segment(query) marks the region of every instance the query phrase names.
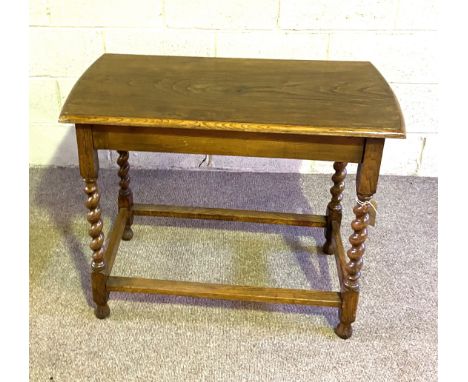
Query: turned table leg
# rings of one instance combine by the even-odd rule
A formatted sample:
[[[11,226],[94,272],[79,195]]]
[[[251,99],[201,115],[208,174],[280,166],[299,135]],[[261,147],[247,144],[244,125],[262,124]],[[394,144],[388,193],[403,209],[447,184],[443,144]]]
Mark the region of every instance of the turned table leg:
[[[326,241],[322,248],[324,253],[328,254],[332,254],[333,251],[332,246],[332,222],[336,221],[341,225],[342,215],[342,207],[341,202],[345,185],[344,181],[347,173],[346,169],[347,163],[345,162],[335,162],[333,166],[335,171],[334,175],[332,177],[333,185],[330,189],[330,191],[332,198],[327,207],[326,215],[327,217],[327,225],[325,229],[325,237]]]
[[[130,166],[128,162],[129,155],[128,151],[118,151],[119,156],[117,162],[119,166],[119,170],[118,174],[120,178],[119,184],[120,188],[118,198],[118,208],[127,208],[129,212],[124,231],[122,237],[123,240],[131,240],[133,236],[133,232],[131,228],[133,221],[133,215],[132,211],[133,203],[133,195],[131,190],[129,186],[130,182],[129,172]]]
[[[106,289],[107,276],[105,274],[104,249],[103,245],[104,241],[104,234],[102,233],[103,223],[101,217],[101,211],[99,203],[100,197],[97,187],[97,179],[85,178],[85,191],[88,196],[86,206],[89,210],[87,219],[91,226],[89,233],[92,239],[90,246],[93,252],[91,265],[92,271],[92,286],[93,298],[96,305],[95,315],[99,318],[105,318],[110,314],[110,310],[107,304],[108,296]]]
[[[341,293],[342,305],[339,311],[340,322],[335,329],[335,333],[340,337],[344,339],[350,338],[352,334],[352,328],[351,324],[355,321],[359,297],[360,286],[359,282],[365,249],[365,242],[367,238],[367,228],[369,221],[369,215],[370,201],[377,190],[377,186],[384,143],[384,139],[366,139],[364,150],[363,160],[358,166],[356,177],[356,183],[357,203],[353,210],[355,217],[351,224],[354,233],[349,237],[351,247],[347,252],[348,260],[342,272],[342,289]]]
[[[362,267],[365,248],[364,242],[367,238],[367,229],[369,218],[368,210],[370,205],[366,204],[371,198],[358,194],[358,202],[353,210],[355,217],[351,224],[354,233],[349,238],[352,247],[346,252],[349,260],[345,267],[344,288],[342,294],[343,304],[340,311],[340,322],[335,330],[336,334],[342,338],[349,338],[352,334],[352,328],[351,324],[355,321],[357,306],[359,295],[359,284],[360,272]]]
[[[89,211],[86,218],[91,225],[89,232],[91,239],[90,247],[93,252],[91,266],[91,272],[92,291],[93,299],[96,304],[95,313],[96,317],[101,318],[106,318],[111,313],[107,303],[109,294],[106,288],[106,283],[108,278],[104,256],[104,234],[102,233],[103,223],[101,218],[100,199],[97,184],[99,165],[97,153],[93,146],[91,126],[83,125],[76,125],[76,134],[77,138],[80,173],[85,183],[85,192],[87,196],[86,206]]]

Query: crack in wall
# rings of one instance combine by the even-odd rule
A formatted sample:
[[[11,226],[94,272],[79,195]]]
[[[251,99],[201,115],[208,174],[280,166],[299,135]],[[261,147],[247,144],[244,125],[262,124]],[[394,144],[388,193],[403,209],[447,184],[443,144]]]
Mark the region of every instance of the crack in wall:
[[[62,101],[62,94],[59,83],[55,78],[54,82],[55,81],[56,92],[58,100],[59,111],[63,106]]]
[[[280,27],[280,14],[281,4],[281,0],[278,0],[278,10],[276,20],[276,26],[278,29],[282,29]]]
[[[418,174],[421,166],[423,155],[425,149],[427,138],[425,137],[423,137],[422,145],[421,150],[416,162],[416,169],[415,171],[416,175]]]

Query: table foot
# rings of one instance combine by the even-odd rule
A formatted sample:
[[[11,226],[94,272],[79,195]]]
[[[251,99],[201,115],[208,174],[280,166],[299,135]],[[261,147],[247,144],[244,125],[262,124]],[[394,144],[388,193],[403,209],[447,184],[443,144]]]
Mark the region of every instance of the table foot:
[[[331,244],[332,243],[327,241],[322,247],[322,250],[324,254],[331,255],[333,254],[333,249]]]
[[[104,319],[108,317],[110,314],[110,309],[107,303],[104,305],[97,305],[95,309],[95,316],[100,319]]]
[[[133,236],[133,232],[131,228],[129,227],[125,227],[125,229],[122,235],[122,240],[127,241],[131,240]]]
[[[335,328],[334,330],[336,335],[341,338],[344,339],[349,339],[352,335],[352,328],[351,324],[349,324],[339,323]]]

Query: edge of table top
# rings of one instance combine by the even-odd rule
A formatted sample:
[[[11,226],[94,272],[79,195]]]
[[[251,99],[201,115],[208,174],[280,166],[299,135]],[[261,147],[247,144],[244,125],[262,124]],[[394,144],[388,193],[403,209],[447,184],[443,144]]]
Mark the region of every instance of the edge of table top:
[[[358,129],[339,127],[320,127],[293,125],[245,123],[233,122],[187,120],[167,119],[112,117],[98,116],[60,115],[59,123],[71,123],[76,124],[122,126],[148,127],[171,128],[178,128],[202,130],[240,131],[245,132],[268,133],[308,135],[327,136],[344,136],[368,138],[397,138],[402,139],[406,138],[406,133],[404,129],[399,132],[390,132],[386,130],[378,130],[371,127],[367,129],[361,127]]]
[[[347,61],[338,61],[342,63],[365,63],[370,65],[381,79],[383,86],[387,87],[391,95],[399,117],[399,128],[394,130],[378,128],[371,126],[348,127],[340,126],[317,126],[313,124],[305,125],[296,124],[264,123],[215,120],[182,119],[168,118],[155,118],[101,115],[81,115],[70,113],[67,109],[67,104],[81,80],[93,67],[99,61],[108,56],[142,56],[136,55],[104,54],[99,58],[87,69],[76,83],[69,95],[62,109],[59,119],[59,123],[111,125],[120,126],[138,127],[179,128],[199,130],[213,130],[250,132],[328,136],[343,136],[371,138],[406,138],[406,133],[404,120],[399,103],[389,85],[379,71],[369,62]],[[311,61],[309,60],[285,60],[259,59],[246,59],[247,60],[282,61]],[[237,60],[228,58],[206,58],[212,60]]]

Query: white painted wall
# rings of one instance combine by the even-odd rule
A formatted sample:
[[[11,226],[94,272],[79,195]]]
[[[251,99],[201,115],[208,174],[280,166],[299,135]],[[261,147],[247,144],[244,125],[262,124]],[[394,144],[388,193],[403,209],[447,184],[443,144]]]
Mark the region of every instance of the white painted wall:
[[[371,60],[390,83],[398,98],[405,116],[408,135],[407,140],[387,140],[382,169],[383,174],[437,176],[437,133],[438,79],[436,67],[437,11],[436,0],[152,0],[30,0],[30,164],[69,166],[78,164],[73,127],[57,123],[58,114],[71,88],[82,72],[103,52],[228,57],[248,57],[347,60]],[[132,153],[131,164],[140,167],[181,168],[196,169],[202,167],[243,171],[293,171],[309,173],[331,172],[330,163],[289,160],[277,160],[215,156],[206,161],[202,155],[151,154]],[[115,153],[102,152],[101,167],[114,166]]]

